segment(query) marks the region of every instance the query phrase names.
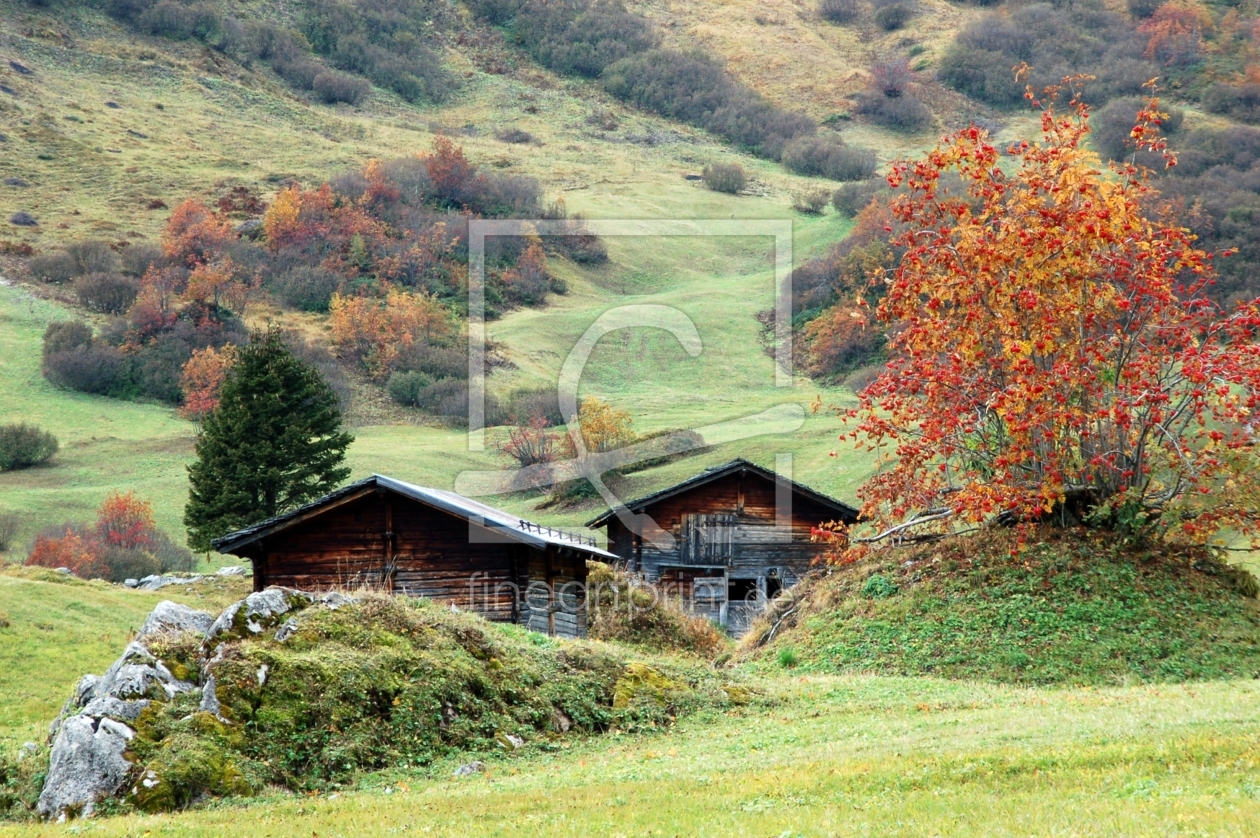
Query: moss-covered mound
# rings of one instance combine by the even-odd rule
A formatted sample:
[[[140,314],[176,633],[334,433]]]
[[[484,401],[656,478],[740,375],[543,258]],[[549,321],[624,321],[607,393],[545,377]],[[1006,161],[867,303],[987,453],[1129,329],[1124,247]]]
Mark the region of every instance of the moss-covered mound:
[[[1011,532],[991,532],[879,553],[875,559],[816,578],[779,600],[741,646],[742,656],[758,665],[828,673],[861,672],[985,679],[1029,684],[1143,682],[1260,676],[1260,605],[1256,600],[1256,579],[1246,571],[1224,563],[1203,548],[1171,546],[1125,547],[1101,534],[1050,532],[1012,558]]]
[[[182,807],[207,796],[244,795],[272,785],[303,791],[346,782],[362,771],[425,766],[452,754],[498,752],[547,743],[564,736],[670,723],[678,714],[700,706],[730,704],[729,681],[702,664],[631,655],[616,647],[595,643],[556,640],[512,626],[500,626],[423,601],[372,594],[336,608],[310,607],[273,622],[259,633],[231,631],[204,643],[195,634],[168,636],[148,646],[178,679],[200,683],[200,688],[151,705],[139,716],[126,757],[137,767],[123,804],[153,811]],[[219,712],[207,712],[206,690],[213,690]]]
[[[621,570],[602,563],[588,562],[588,604],[590,615],[590,636],[596,639],[632,644],[649,650],[686,652],[711,660],[730,650],[730,640],[722,630],[708,620],[686,612],[677,600],[666,597],[660,589],[631,577]]]

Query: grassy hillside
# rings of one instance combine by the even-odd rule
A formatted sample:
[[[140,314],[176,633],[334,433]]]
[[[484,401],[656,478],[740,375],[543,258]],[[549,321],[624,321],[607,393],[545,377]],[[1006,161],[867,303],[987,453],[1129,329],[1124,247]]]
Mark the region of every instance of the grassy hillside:
[[[778,603],[772,615],[744,642],[751,659],[766,667],[788,667],[801,672],[862,672],[990,679],[1007,682],[1097,684],[1260,676],[1260,609],[1253,575],[1221,563],[1204,550],[1169,546],[1125,549],[1110,535],[1083,536],[1041,533],[1042,540],[1011,558],[1012,536],[986,531],[970,537],[878,553],[867,562],[836,570],[795,593],[797,600]],[[758,648],[759,639],[785,615],[769,643]]]
[[[1260,722],[1253,709],[1260,693],[1255,681],[1174,686],[1068,690],[1038,690],[926,679],[812,676],[763,682],[762,688],[778,702],[772,711],[744,709],[687,717],[661,733],[545,743],[488,762],[486,773],[452,780],[453,760],[425,772],[365,777],[362,789],[312,797],[264,797],[242,805],[218,805],[185,814],[100,820],[86,825],[0,825],[0,836],[137,835],[220,836],[248,821],[252,834],[343,836],[403,834],[515,835],[525,831],[557,836],[664,834],[698,836],[756,835],[1007,836],[1248,835],[1260,814]]]
[[[157,603],[168,598],[215,614],[249,590],[249,580],[239,577],[209,580],[189,587],[171,586],[156,592],[130,590],[100,582],[86,582],[37,568],[0,571],[0,747],[8,751],[27,741],[43,742],[47,728],[83,673],[100,673],[111,664]]]

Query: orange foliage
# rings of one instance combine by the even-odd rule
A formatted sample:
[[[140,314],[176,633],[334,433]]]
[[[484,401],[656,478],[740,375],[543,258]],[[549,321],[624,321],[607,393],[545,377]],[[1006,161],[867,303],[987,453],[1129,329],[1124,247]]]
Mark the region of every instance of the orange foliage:
[[[152,548],[155,539],[156,527],[150,502],[139,498],[132,491],[124,493],[113,492],[104,500],[99,508],[95,530],[96,537],[103,543],[109,546],[127,549]]]
[[[470,190],[480,191],[485,177],[478,174],[464,154],[463,149],[448,138],[440,135],[433,140],[432,152],[422,157],[435,192],[449,207],[460,208],[466,204],[466,196]]]
[[[1199,53],[1204,32],[1212,27],[1212,17],[1205,8],[1192,0],[1175,0],[1159,7],[1153,15],[1139,26],[1138,31],[1149,39],[1144,54],[1146,58],[1158,61],[1167,66],[1183,64],[1193,60]]]
[[[576,452],[573,435],[579,432],[587,454],[612,451],[634,442],[637,437],[632,427],[632,418],[628,412],[615,409],[609,403],[589,395],[580,402],[578,416],[570,418],[569,433],[562,442],[565,456],[572,457]]]
[[[221,306],[243,317],[252,292],[257,288],[261,281],[261,277],[257,277],[251,282],[239,279],[235,265],[228,256],[213,262],[198,265],[189,276],[184,294],[185,301],[207,303],[217,308]]]
[[[53,568],[67,568],[80,578],[95,578],[105,575],[106,571],[100,547],[91,538],[85,538],[69,526],[62,537],[54,537],[42,535],[37,537],[31,551],[26,560],[26,565]]]
[[[217,407],[221,387],[229,370],[236,360],[236,348],[229,344],[217,350],[212,347],[193,351],[192,356],[183,368],[181,383],[183,398],[180,415],[195,422],[199,422]]]
[[[380,378],[389,374],[402,351],[417,343],[443,343],[453,335],[454,329],[450,311],[429,294],[390,290],[385,300],[334,294],[330,306],[330,321],[333,343],[344,354],[356,357],[371,375]]]
[[[1049,106],[1041,114],[1042,141],[1017,143],[1003,154],[977,126],[953,133],[919,161],[894,163],[889,183],[905,189],[892,205],[902,231],[893,243],[906,251],[896,269],[886,274],[878,315],[891,333],[889,368],[859,395],[858,409],[840,409],[858,446],[881,453],[881,470],[859,490],[867,525],[889,534],[910,521],[948,530],[952,521],[985,522],[1000,514],[1016,521],[1032,521],[1074,503],[1101,523],[1137,528],[1154,524],[1202,540],[1225,527],[1255,537],[1260,531],[1254,500],[1260,490],[1252,419],[1260,405],[1260,299],[1226,312],[1205,295],[1213,276],[1212,261],[1185,228],[1143,214],[1152,194],[1146,170],[1118,164],[1107,174],[1087,146],[1089,108],[1075,99],[1066,115]],[[1133,136],[1144,149],[1163,152],[1157,99],[1139,113]],[[963,180],[965,195],[948,196],[938,189],[942,177],[954,172]],[[876,534],[836,554],[842,561],[859,557]]]
[[[872,321],[870,308],[863,304],[848,302],[835,305],[807,324],[802,335],[810,365],[815,374],[824,375],[831,372],[846,371],[869,362],[884,342],[884,330]]]
[[[162,235],[162,245],[167,256],[191,267],[211,260],[218,256],[235,237],[232,227],[226,219],[220,217],[196,199],[189,199],[180,204],[173,212]]]

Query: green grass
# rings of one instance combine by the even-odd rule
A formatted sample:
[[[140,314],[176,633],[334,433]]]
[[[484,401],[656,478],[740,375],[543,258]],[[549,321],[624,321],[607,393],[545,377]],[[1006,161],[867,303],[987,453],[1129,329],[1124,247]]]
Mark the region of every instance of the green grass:
[[[1260,686],[1251,681],[1172,686],[1065,690],[1028,689],[926,679],[812,676],[763,682],[778,705],[688,716],[660,734],[565,740],[551,751],[536,747],[488,761],[486,774],[451,780],[452,760],[424,773],[394,773],[365,778],[361,789],[314,797],[273,796],[171,816],[117,818],[72,825],[0,825],[0,836],[89,834],[103,836],[177,835],[192,838],[238,833],[245,823],[254,836],[465,835],[907,836],[1150,835],[1252,835],[1260,814]]]
[[[766,646],[752,654],[761,669],[774,670],[790,650],[796,671],[820,673],[867,672],[986,679],[1003,682],[1093,684],[1178,681],[1229,677],[1260,678],[1260,603],[1240,592],[1235,574],[1202,551],[1161,547],[1123,550],[1115,545],[1114,536],[1058,537],[1052,532],[1012,560],[1009,534],[988,532],[937,544],[891,551],[811,583],[800,609]]]
[[[215,614],[248,591],[248,581],[241,578],[210,580],[188,588],[172,586],[156,592],[135,591],[101,582],[89,582],[65,577],[41,568],[0,571],[0,615],[9,626],[0,628],[0,747],[7,750],[28,740],[42,742],[49,726],[82,674],[100,673],[113,662],[158,602],[168,598]]]

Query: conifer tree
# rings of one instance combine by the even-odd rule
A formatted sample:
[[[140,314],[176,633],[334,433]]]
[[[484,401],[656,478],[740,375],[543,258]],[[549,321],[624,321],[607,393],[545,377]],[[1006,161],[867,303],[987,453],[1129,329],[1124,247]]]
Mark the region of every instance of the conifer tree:
[[[293,509],[334,489],[349,476],[350,470],[342,465],[353,436],[343,431],[336,396],[315,370],[291,354],[277,330],[255,331],[225,378],[217,408],[205,418],[196,443],[197,460],[189,466],[190,494],[184,518],[193,550],[208,551],[214,538]]]

